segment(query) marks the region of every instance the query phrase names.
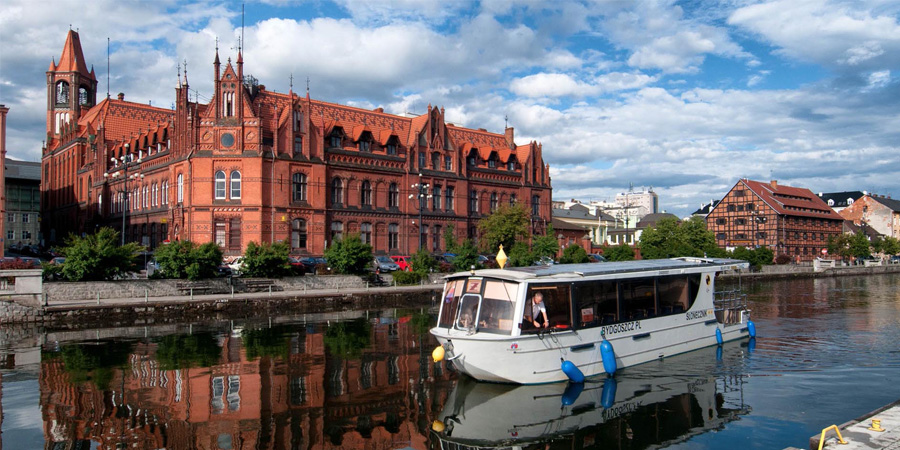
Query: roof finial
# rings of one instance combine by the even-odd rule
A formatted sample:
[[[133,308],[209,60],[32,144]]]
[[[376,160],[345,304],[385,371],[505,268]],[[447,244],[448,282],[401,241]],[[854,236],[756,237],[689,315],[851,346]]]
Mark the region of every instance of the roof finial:
[[[306,80],[306,86],[307,94],[309,94],[310,84],[310,79],[307,75]]]
[[[291,71],[290,77],[290,81],[289,85],[290,89],[290,92],[292,92],[293,82],[293,74]]]
[[[508,128],[508,115],[505,115],[505,128]]]

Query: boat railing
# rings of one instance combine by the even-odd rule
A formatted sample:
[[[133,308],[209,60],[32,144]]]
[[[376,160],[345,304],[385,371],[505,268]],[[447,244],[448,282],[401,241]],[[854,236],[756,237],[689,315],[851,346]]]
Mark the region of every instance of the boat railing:
[[[713,302],[715,310],[720,311],[738,309],[746,309],[747,305],[747,295],[739,289],[733,289],[731,290],[723,290],[714,292]]]

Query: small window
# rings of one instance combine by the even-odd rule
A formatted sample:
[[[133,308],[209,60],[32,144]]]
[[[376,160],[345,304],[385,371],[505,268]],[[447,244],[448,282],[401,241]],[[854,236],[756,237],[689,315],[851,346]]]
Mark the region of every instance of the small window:
[[[744,233],[739,233],[735,234],[735,239],[736,239],[740,240],[747,239],[747,235]]]
[[[215,174],[215,199],[226,199],[226,176],[224,171],[217,171]]]
[[[398,249],[399,245],[399,224],[393,223],[388,225],[388,246],[390,250],[394,250]]]
[[[301,153],[302,151],[302,137],[299,136],[294,138],[294,152],[297,153]]]
[[[425,152],[421,151],[418,154],[418,166],[421,170],[422,169],[426,167],[426,157]]]
[[[363,244],[372,245],[372,223],[363,222],[360,227],[360,237]]]
[[[766,232],[761,231],[756,233],[756,238],[759,239],[766,239],[767,237],[767,236]]]
[[[292,176],[292,189],[293,193],[292,198],[294,202],[299,202],[307,200],[307,176],[303,173],[294,173]]]
[[[736,210],[736,206],[733,204],[728,204],[726,209],[728,213],[729,212],[733,212]]]
[[[469,212],[472,213],[477,213],[478,211],[478,200],[477,191],[473,189],[470,193],[469,204]]]
[[[440,170],[440,154],[436,152],[432,154],[432,168],[435,170]]]
[[[358,147],[361,152],[369,152],[371,148],[371,143],[367,140],[362,140],[358,142]]]
[[[331,200],[333,205],[341,205],[343,202],[343,181],[339,178],[334,178],[332,182],[332,191]]]
[[[441,211],[441,202],[442,188],[439,184],[433,188],[432,197],[433,202],[432,205],[432,211]]]
[[[392,141],[388,143],[386,147],[386,151],[388,155],[396,155],[397,153],[397,148],[396,144]]]
[[[301,219],[294,219],[292,222],[292,227],[291,246],[295,249],[305,249],[307,246],[307,228],[306,221]]]
[[[735,220],[735,224],[738,225],[746,225],[747,222],[745,218],[738,218],[736,219]]]
[[[716,239],[719,240],[725,240],[726,238],[726,234],[724,233],[717,233],[716,235]]]
[[[231,171],[230,190],[230,199],[241,199],[241,175],[239,171]]]
[[[453,211],[454,207],[454,188],[449,186],[446,188],[445,205],[446,211]]]
[[[390,183],[389,187],[388,206],[391,208],[397,208],[399,205],[399,191],[398,187],[396,183]]]
[[[340,134],[336,133],[335,133],[331,135],[330,140],[330,147],[333,148],[341,148],[342,146],[342,138]]]
[[[445,156],[444,157],[444,170],[447,171],[452,171],[452,157],[448,155],[447,155]]]
[[[371,206],[372,202],[372,191],[370,182],[368,180],[364,180],[361,187],[360,198],[360,202],[362,206]]]
[[[343,236],[343,223],[338,221],[332,222],[331,227],[331,237],[332,241],[338,240],[342,240]]]
[[[532,215],[534,216],[538,216],[540,212],[540,197],[536,195],[535,194],[532,198]]]
[[[509,202],[509,206],[514,206],[517,202],[517,197],[515,193],[511,194],[510,193]]]
[[[177,179],[177,202],[182,204],[184,196],[184,191],[183,174],[178,174]]]
[[[490,212],[493,213],[498,207],[498,196],[496,192],[492,192],[490,196]]]

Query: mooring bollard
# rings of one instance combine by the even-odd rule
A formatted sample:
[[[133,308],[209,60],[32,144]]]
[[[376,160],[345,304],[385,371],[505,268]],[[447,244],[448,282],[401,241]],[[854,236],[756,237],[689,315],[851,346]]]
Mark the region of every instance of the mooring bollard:
[[[149,290],[147,289],[145,289],[145,303],[148,303],[149,301]]]
[[[190,291],[190,299],[193,300],[193,289],[191,286]]]
[[[98,290],[96,297],[97,301],[97,305],[100,305],[100,293]]]
[[[234,287],[232,284],[231,289],[231,298],[234,298]]]
[[[271,298],[272,294],[272,287],[273,286],[269,285],[269,295]]]

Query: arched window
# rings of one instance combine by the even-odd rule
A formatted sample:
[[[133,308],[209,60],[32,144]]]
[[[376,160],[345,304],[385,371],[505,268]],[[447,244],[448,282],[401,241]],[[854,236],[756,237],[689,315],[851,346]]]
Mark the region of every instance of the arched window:
[[[239,171],[232,171],[230,179],[230,199],[241,199],[241,175]]]
[[[69,99],[69,84],[65,81],[59,81],[56,85],[56,104],[63,104],[68,103]]]
[[[363,181],[360,193],[360,202],[362,206],[371,206],[372,200],[372,191],[370,182],[367,180]]]
[[[334,178],[332,181],[332,205],[341,205],[343,202],[343,181],[339,178]]]
[[[303,173],[294,173],[292,177],[293,197],[293,201],[297,202],[300,201],[307,201],[307,176]]]
[[[362,243],[372,245],[372,224],[367,222],[363,222],[360,227],[360,236]]]
[[[332,222],[331,227],[331,236],[332,242],[338,240],[342,240],[343,236],[343,223],[339,221],[335,221],[337,222]]]
[[[497,209],[498,205],[498,196],[496,192],[492,192],[490,196],[490,212],[493,212],[492,213]]]
[[[389,190],[388,207],[395,208],[399,206],[399,191],[398,187],[396,183],[391,183],[389,186]]]
[[[84,87],[80,87],[79,90],[79,105],[85,106],[89,106],[88,90]]]
[[[215,174],[215,199],[226,199],[226,176],[224,171],[217,171]]]
[[[305,249],[307,246],[307,228],[306,221],[301,219],[294,219],[292,223],[291,247],[294,249]]]
[[[184,187],[183,178],[183,174],[178,174],[177,177],[177,202],[182,204],[183,200]]]

